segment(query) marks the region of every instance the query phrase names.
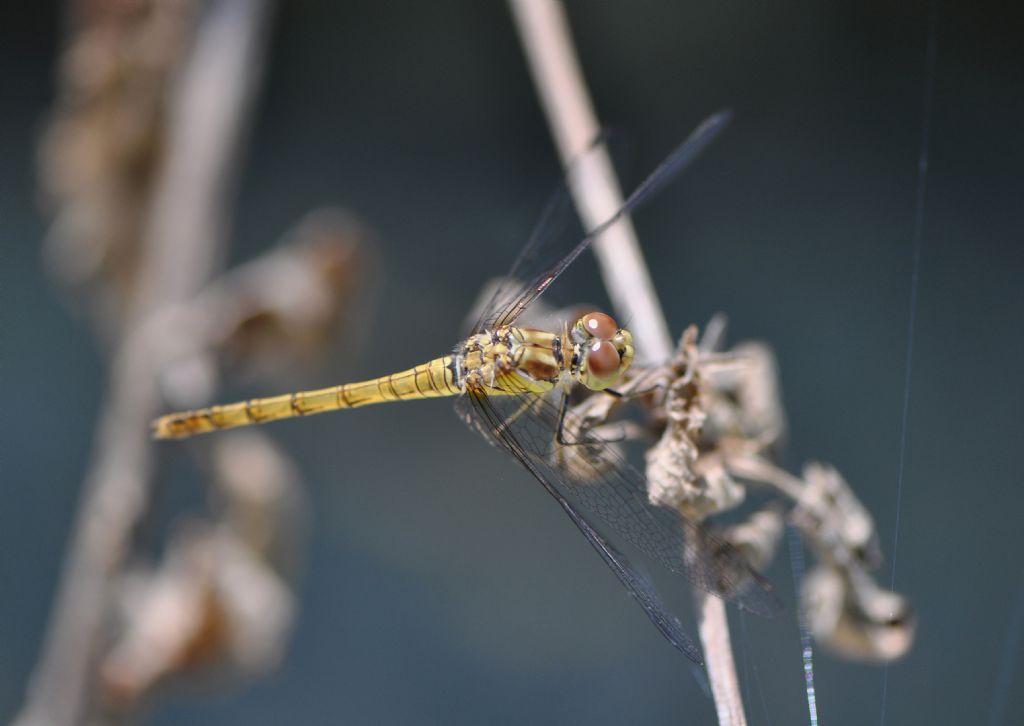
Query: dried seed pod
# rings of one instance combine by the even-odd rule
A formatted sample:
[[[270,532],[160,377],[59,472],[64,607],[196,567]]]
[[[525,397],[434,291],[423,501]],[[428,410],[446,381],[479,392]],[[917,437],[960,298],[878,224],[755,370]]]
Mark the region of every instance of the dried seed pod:
[[[198,4],[192,0],[176,2],[139,2],[135,0],[116,0],[109,2],[75,2],[69,41],[59,68],[58,96],[41,144],[39,164],[45,200],[56,216],[45,241],[44,255],[51,274],[78,304],[82,297],[104,335],[112,336],[121,324],[138,281],[138,263],[148,204],[161,163],[167,122],[167,97],[177,69],[187,50]]]
[[[654,504],[674,508],[684,505],[690,505],[701,517],[714,511],[713,502],[704,501],[703,487],[694,471],[698,453],[697,446],[686,432],[670,424],[656,445],[645,453],[649,500]]]
[[[373,235],[349,213],[334,209],[319,209],[306,215],[280,244],[261,256],[226,273],[186,305],[160,311],[148,325],[158,334],[148,344],[164,349],[166,363],[159,374],[163,398],[175,407],[195,407],[208,402],[222,369],[228,368],[233,379],[241,382],[256,377],[280,379],[300,366],[318,362],[344,334],[345,351],[358,350],[367,330],[366,309],[375,269]]]
[[[807,575],[801,589],[801,601],[811,633],[819,641],[846,657],[879,662],[892,661],[904,655],[913,643],[916,627],[916,618],[906,599],[902,595],[880,588],[863,574],[848,573],[826,566],[820,566]]]
[[[288,580],[298,568],[303,536],[308,520],[307,499],[296,465],[272,439],[262,432],[250,430],[233,432],[216,440],[212,453],[213,475],[216,493],[224,500],[223,522],[252,551],[265,560]]]
[[[737,547],[754,569],[764,571],[771,564],[785,529],[785,518],[780,506],[770,505],[765,508],[754,512],[744,521],[726,529],[726,539]]]
[[[856,562],[869,570],[878,569],[882,559],[873,520],[869,513],[856,497],[849,485],[837,470],[825,464],[810,462],[804,468],[804,486],[797,505],[792,514],[794,524],[800,528],[820,559],[849,570]]]
[[[375,266],[371,233],[352,215],[342,210],[325,208],[308,213],[273,251],[227,274],[209,293],[219,302],[208,307],[216,313],[210,343],[226,366],[253,375],[267,376],[319,358],[344,328],[347,349],[357,348],[361,332],[357,324],[366,312],[363,305]]]
[[[714,442],[708,440],[705,431],[709,401],[713,400],[704,368],[705,352],[698,346],[696,326],[690,326],[681,337],[676,356],[670,368],[672,376],[666,388],[663,407],[666,427],[659,441],[646,455],[649,496],[653,503],[673,507],[682,507],[702,518],[736,507],[744,500],[745,490],[728,475],[713,450]]]
[[[168,678],[192,681],[215,673],[243,679],[275,667],[284,650],[296,609],[291,584],[299,560],[298,551],[305,520],[305,500],[295,467],[266,436],[258,432],[240,432],[217,441],[212,458],[216,492],[223,498],[218,522],[188,520],[179,525],[161,562],[151,568],[140,566],[122,584],[122,630],[101,664],[101,679],[108,702],[119,709],[131,708]]]
[[[201,676],[215,669],[242,677],[264,672],[279,662],[295,613],[294,596],[285,582],[228,529],[195,523],[181,528],[169,545],[166,557],[155,571],[135,574],[123,602],[124,630],[101,663],[101,680],[107,700],[121,709],[135,705],[168,677]]]
[[[702,372],[708,384],[707,422],[705,428],[705,436],[713,441],[729,438],[738,438],[757,443],[761,450],[777,445],[784,435],[786,427],[774,354],[768,345],[758,342],[746,342],[738,345],[727,353],[708,357]]]

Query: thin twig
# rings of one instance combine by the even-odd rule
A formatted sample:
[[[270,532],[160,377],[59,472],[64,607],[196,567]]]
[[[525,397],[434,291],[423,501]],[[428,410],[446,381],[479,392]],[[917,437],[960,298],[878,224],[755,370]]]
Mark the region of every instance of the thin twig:
[[[579,159],[589,165],[573,180],[573,196],[582,220],[589,230],[609,219],[623,205],[622,193],[606,148],[602,143],[584,156],[598,138],[600,129],[573,46],[565,13],[558,0],[509,0],[541,100],[563,165]],[[673,341],[641,251],[631,219],[625,217],[598,237],[593,246],[601,268],[602,276],[615,309],[623,320],[629,320],[637,343],[638,362],[658,363],[668,360],[674,351]]]
[[[160,405],[155,376],[167,347],[160,346],[145,323],[156,309],[186,300],[204,285],[219,263],[218,244],[223,241],[227,200],[237,168],[239,145],[260,67],[270,3],[262,0],[215,0],[208,7],[174,97],[168,148],[145,234],[140,285],[113,362],[90,470],[87,475],[42,658],[31,680],[26,706],[15,722],[20,726],[80,724],[86,717],[98,653],[102,645],[113,579],[121,569],[132,531],[149,498],[152,451],[147,424]]]
[[[564,10],[558,0],[509,0],[523,46],[563,164],[580,157],[598,139],[599,127],[574,48]],[[630,321],[637,343],[638,358],[645,362],[656,363],[667,361],[673,353],[672,338],[640,249],[631,221],[626,217],[600,236],[594,246],[606,287],[619,316]],[[731,648],[725,607],[721,600],[707,593],[698,593],[699,631],[703,644],[720,724],[742,726],[746,723]],[[579,213],[587,228],[593,228],[611,217],[623,204],[622,194],[606,149],[601,145],[586,156],[595,160],[586,172],[579,175],[572,190]]]
[[[739,683],[733,658],[724,601],[717,597],[703,593],[697,593],[699,625],[699,634],[704,648],[708,675],[715,703],[719,726],[745,726],[746,720],[740,693]]]

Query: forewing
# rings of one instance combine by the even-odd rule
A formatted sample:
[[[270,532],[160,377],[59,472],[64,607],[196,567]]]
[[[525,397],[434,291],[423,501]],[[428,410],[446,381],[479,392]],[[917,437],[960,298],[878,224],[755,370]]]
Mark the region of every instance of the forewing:
[[[572,207],[570,181],[592,149],[570,166],[565,178],[552,198],[533,233],[504,280],[485,307],[472,333],[499,326],[512,324],[526,308],[550,286],[565,270],[600,234],[661,191],[693,161],[722,131],[732,116],[727,110],[712,115],[701,124],[637,187],[620,208],[607,220],[591,230],[583,230]]]
[[[566,175],[552,194],[540,218],[529,239],[516,258],[508,272],[495,289],[480,313],[470,333],[476,333],[495,327],[505,311],[509,310],[532,287],[534,279],[543,271],[553,269],[585,234],[572,202]]]
[[[459,404],[460,410],[480,432],[513,454],[562,505],[581,529],[583,521],[593,531],[595,519],[646,555],[701,589],[736,602],[742,607],[765,617],[775,614],[781,606],[768,581],[750,567],[739,550],[698,523],[675,510],[649,503],[645,477],[619,454],[614,446],[576,438],[571,419],[562,428],[563,441],[570,446],[586,446],[586,456],[575,457],[577,478],[570,477],[557,463],[559,419],[557,404],[535,393],[518,396],[488,396],[482,393],[468,393],[469,404]],[[628,572],[636,572],[628,563],[622,566]],[[644,606],[657,626],[658,622],[649,608]],[[657,612],[671,619],[662,607]],[[621,579],[620,570],[609,562]]]

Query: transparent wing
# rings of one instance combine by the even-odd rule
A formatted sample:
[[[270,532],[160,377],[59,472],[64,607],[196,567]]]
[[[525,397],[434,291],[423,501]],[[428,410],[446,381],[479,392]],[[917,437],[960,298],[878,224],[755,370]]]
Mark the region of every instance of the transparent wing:
[[[503,325],[512,324],[519,316],[600,234],[661,191],[699,155],[719,135],[731,118],[731,112],[723,111],[711,116],[703,122],[640,184],[612,216],[592,230],[582,230],[572,208],[569,180],[582,162],[572,164],[565,179],[553,196],[532,235],[501,284],[492,296],[473,329],[473,333]]]
[[[598,532],[594,519],[640,551],[703,590],[734,600],[746,609],[764,616],[774,615],[781,607],[768,582],[751,568],[736,548],[709,532],[707,528],[671,509],[655,506],[648,501],[645,477],[618,454],[615,448],[592,440],[576,441],[571,419],[561,428],[564,445],[587,447],[587,456],[577,457],[577,479],[571,478],[558,463],[559,408],[548,398],[533,393],[520,396],[491,396],[471,390],[455,403],[461,415],[489,440],[507,450],[530,471],[573,520],[663,635],[676,647],[693,660],[696,650],[673,614],[661,600],[650,581]]]
[[[700,652],[684,630],[680,621],[664,604],[650,580],[604,537],[595,528],[590,522],[534,464],[534,459],[519,443],[502,424],[500,416],[490,404],[487,397],[472,392],[457,399],[456,408],[490,441],[506,449],[531,472],[559,504],[619,579],[629,594],[641,607],[666,640],[693,662],[700,665],[704,663]]]
[[[575,245],[585,234],[573,205],[567,179],[563,179],[551,196],[529,239],[516,258],[510,270],[498,283],[467,334],[473,334],[494,328],[499,317],[528,290],[532,281],[541,270],[549,269],[563,257],[571,245]]]

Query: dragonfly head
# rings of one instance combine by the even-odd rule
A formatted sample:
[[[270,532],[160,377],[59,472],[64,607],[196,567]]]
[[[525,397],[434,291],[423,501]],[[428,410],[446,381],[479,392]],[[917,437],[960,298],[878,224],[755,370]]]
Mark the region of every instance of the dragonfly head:
[[[603,390],[615,384],[621,375],[631,365],[634,355],[634,349],[631,335],[627,330],[620,328],[611,316],[598,312],[591,312],[578,319],[570,333],[574,346],[574,357],[579,362],[575,377],[588,388],[596,391]]]

